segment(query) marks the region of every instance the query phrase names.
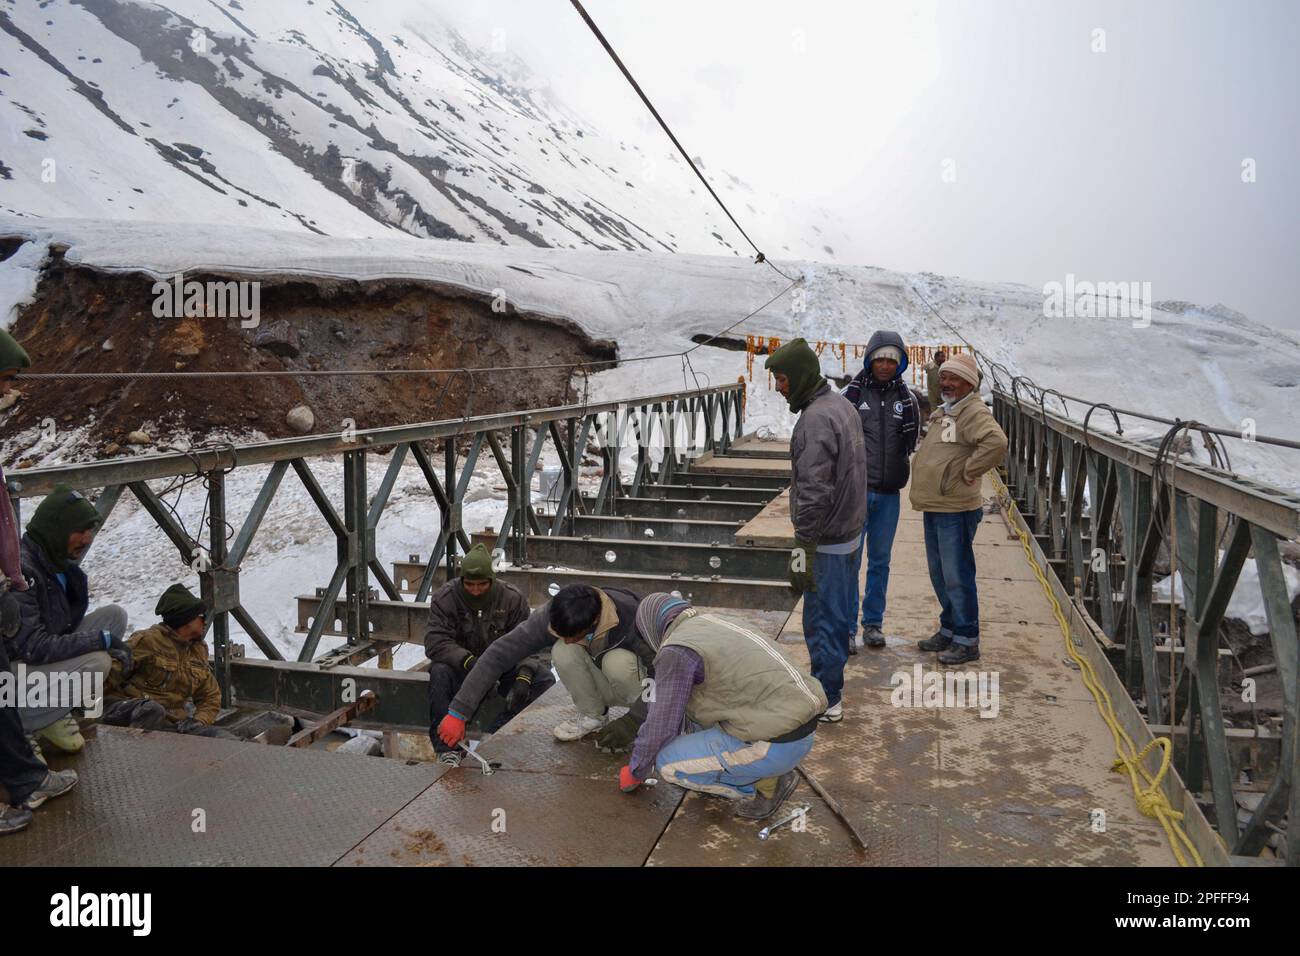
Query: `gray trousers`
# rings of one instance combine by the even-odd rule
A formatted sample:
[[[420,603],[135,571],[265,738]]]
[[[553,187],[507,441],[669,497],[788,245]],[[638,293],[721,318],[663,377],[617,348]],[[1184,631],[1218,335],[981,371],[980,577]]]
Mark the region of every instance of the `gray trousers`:
[[[111,666],[111,659],[107,652],[100,651],[65,660],[39,665],[24,664],[27,674],[44,673],[49,687],[81,688],[81,692],[74,690],[70,699],[61,693],[58,700],[46,706],[17,708],[25,734],[34,734],[67,716],[75,708],[89,706],[86,690],[97,685],[101,701],[104,684]]]
[[[97,651],[70,659],[37,665],[23,663],[27,674],[44,673],[48,686],[91,687],[96,671],[100,674],[98,687],[102,698],[103,684],[110,670],[112,661],[106,651]],[[64,718],[76,707],[84,706],[87,701],[62,699],[47,706],[17,708],[25,733],[33,734]],[[124,638],[128,623],[126,610],[116,605],[109,605],[87,613],[78,628],[82,630],[107,630],[116,638]],[[10,665],[16,672],[19,662],[15,661]]]
[[[616,648],[605,653],[598,665],[587,650],[579,645],[555,641],[552,650],[552,664],[579,712],[585,716],[596,717],[604,715],[610,707],[632,705],[643,692],[642,682],[645,673],[635,653],[622,648]]]

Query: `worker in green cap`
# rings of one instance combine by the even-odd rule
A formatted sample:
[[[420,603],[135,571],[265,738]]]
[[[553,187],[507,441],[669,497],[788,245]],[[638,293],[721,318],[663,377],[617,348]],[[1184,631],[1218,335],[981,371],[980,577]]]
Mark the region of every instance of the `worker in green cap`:
[[[129,628],[126,611],[114,604],[89,611],[89,583],[79,564],[93,540],[101,520],[95,505],[78,492],[60,484],[36,507],[21,541],[21,568],[27,589],[13,592],[20,611],[20,626],[6,647],[13,662],[23,662],[29,675],[40,670],[56,680],[79,682],[98,674],[107,675],[113,657],[129,665],[131,653],[123,638]],[[59,750],[70,753],[80,751],[85,742],[70,711],[85,702],[50,701],[48,706],[19,708],[25,730]]]
[[[855,556],[867,509],[867,469],[862,425],[856,407],[833,389],[822,375],[818,357],[803,338],[796,338],[773,351],[764,365],[774,376],[778,391],[786,398],[791,411],[799,415],[791,434],[792,485],[790,491],[790,512],[796,541],[788,564],[791,588],[803,594],[803,631],[809,652],[812,674],[824,688],[829,707],[819,719],[832,723],[842,720],[843,669],[847,660],[849,639],[856,626]]]
[[[162,621],[152,627],[135,633],[127,640],[133,654],[133,661],[112,663],[102,723],[165,730],[208,737],[241,739],[235,734],[213,725],[221,709],[221,691],[210,665],[205,638],[207,611],[203,602],[179,582],[166,589],[154,608]]]
[[[424,640],[426,655],[430,661],[429,676],[430,737],[440,762],[458,766],[462,752],[446,744],[437,734],[438,725],[449,715],[450,704],[473,666],[490,645],[528,619],[530,610],[524,595],[506,582],[497,580],[492,555],[479,543],[460,559],[460,575],[432,593]],[[529,656],[503,674],[494,686],[495,694],[506,699],[504,709],[488,729],[492,733],[554,684],[549,657],[545,651]],[[473,718],[473,714],[455,715],[462,725]]]

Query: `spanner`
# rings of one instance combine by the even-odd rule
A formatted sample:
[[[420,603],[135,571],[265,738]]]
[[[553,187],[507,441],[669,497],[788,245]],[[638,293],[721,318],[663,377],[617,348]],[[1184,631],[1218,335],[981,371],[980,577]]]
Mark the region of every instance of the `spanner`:
[[[800,816],[806,816],[810,808],[808,804],[793,810],[788,814],[776,822],[761,829],[758,834],[759,840],[767,840],[773,831],[790,823]]]
[[[478,755],[475,750],[466,745],[464,741],[460,741],[458,745],[468,754],[474,758],[481,766],[484,775],[492,775],[495,771],[490,762]]]

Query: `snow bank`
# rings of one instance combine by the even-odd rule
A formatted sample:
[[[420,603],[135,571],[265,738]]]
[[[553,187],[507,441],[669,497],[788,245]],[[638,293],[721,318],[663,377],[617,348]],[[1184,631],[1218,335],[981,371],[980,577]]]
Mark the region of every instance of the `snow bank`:
[[[8,330],[15,320],[20,309],[33,300],[39,280],[40,273],[48,258],[48,244],[40,242],[26,242],[9,258],[0,264],[0,328]]]
[[[1157,304],[1148,328],[1120,318],[1047,318],[1040,289],[862,267],[782,262],[783,270],[804,277],[803,288],[782,297],[731,333],[737,337],[750,333],[861,343],[878,327],[894,328],[910,343],[953,343],[949,323],[986,354],[1046,387],[1172,418],[1176,417],[1300,439],[1300,428],[1292,411],[1300,388],[1300,340],[1223,310],[1203,310],[1180,303]],[[770,269],[734,257],[611,252],[497,246],[400,237],[352,239],[218,225],[0,218],[0,235],[22,235],[41,247],[55,241],[67,244],[67,261],[108,272],[140,272],[156,278],[197,270],[250,277],[296,276],[359,281],[398,279],[435,283],[506,300],[518,310],[569,319],[593,336],[617,340],[620,360],[690,348],[692,335],[718,333],[780,293],[788,283]],[[744,371],[744,354],[707,347],[692,352],[690,368],[679,357],[631,364],[591,377],[592,398],[603,399],[659,392],[682,384],[734,382]],[[1229,451],[1237,471],[1292,491],[1300,491],[1296,452],[1230,439]],[[792,420],[779,400],[773,401],[760,370],[751,394],[749,429],[765,425],[787,434]],[[1158,438],[1164,428],[1128,421],[1124,431],[1129,438]],[[825,353],[822,362],[827,373],[840,373],[840,363]],[[1109,430],[1109,416],[1093,415],[1092,427]],[[1084,408],[1072,401],[1068,411],[1081,418]],[[0,265],[0,276],[13,267],[13,259]]]
[[[1256,561],[1250,557],[1245,561],[1224,617],[1244,621],[1253,635],[1267,634],[1269,630]],[[1283,563],[1283,570],[1288,592],[1288,600],[1293,601],[1300,592],[1300,571],[1290,565]],[[1166,577],[1153,584],[1153,594],[1156,599],[1168,601],[1170,593],[1170,578]],[[1185,604],[1181,571],[1174,574],[1178,594],[1177,602],[1180,606]]]

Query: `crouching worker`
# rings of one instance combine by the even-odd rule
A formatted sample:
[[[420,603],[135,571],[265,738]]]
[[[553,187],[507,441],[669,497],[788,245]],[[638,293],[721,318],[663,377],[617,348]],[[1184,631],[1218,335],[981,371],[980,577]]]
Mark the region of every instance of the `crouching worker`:
[[[221,692],[211,667],[205,637],[207,611],[202,601],[181,584],[174,584],[163,593],[154,610],[162,619],[159,624],[133,634],[127,642],[132,654],[130,660],[113,660],[101,723],[235,740],[242,739],[232,732],[213,726],[221,707]]]
[[[444,584],[432,594],[424,641],[426,655],[431,662],[429,676],[430,738],[441,763],[457,766],[462,752],[444,742],[436,731],[477,660],[498,640],[526,621],[530,610],[524,595],[507,583],[497,580],[490,554],[481,543],[470,550],[461,561],[459,577]],[[504,699],[504,708],[488,730],[494,732],[555,684],[547,654],[543,651],[530,655],[504,672],[497,682],[486,690],[485,698],[495,695]]]
[[[123,639],[127,629],[127,613],[120,607],[112,604],[89,612],[89,582],[79,563],[92,543],[101,518],[94,505],[79,493],[61,485],[43,499],[32,515],[20,546],[21,570],[28,588],[13,592],[20,612],[19,628],[7,647],[13,665],[23,664],[29,677],[35,671],[44,672],[52,682],[102,682],[114,657],[128,662],[130,653]],[[38,740],[70,754],[78,751],[86,744],[70,711],[80,703],[65,700],[49,702],[51,706],[18,708],[23,725],[39,757]]]
[[[638,634],[635,624],[638,597],[622,588],[598,588],[581,584],[569,584],[512,631],[491,645],[473,665],[437,730],[445,745],[453,747],[464,737],[466,717],[474,712],[485,695],[502,676],[532,655],[552,647],[552,664],[579,712],[578,720],[561,722],[553,730],[557,740],[575,741],[606,727],[610,706],[631,707],[641,699],[643,679],[651,668],[654,652]],[[625,718],[608,725],[612,728],[630,727],[629,741],[635,733],[635,719]],[[602,735],[601,746],[610,746]]]
[[[671,783],[736,801],[735,816],[760,820],[774,813],[798,786],[796,767],[813,746],[818,717],[828,708],[826,694],[816,678],[795,667],[772,642],[722,617],[699,613],[682,599],[659,592],[641,601],[636,618],[638,632],[654,650],[654,691],[645,720],[636,737],[630,762],[620,770],[619,785],[625,793],[637,789],[658,765],[659,776]]]

